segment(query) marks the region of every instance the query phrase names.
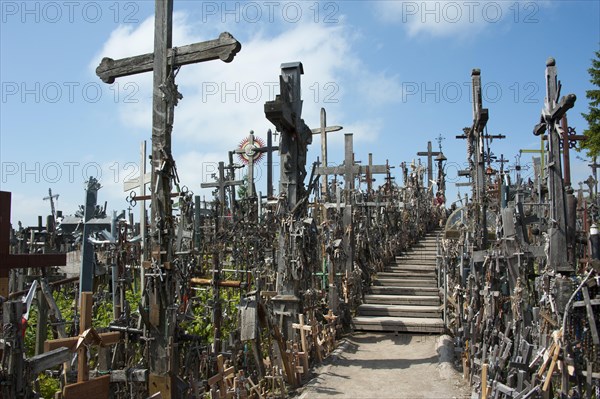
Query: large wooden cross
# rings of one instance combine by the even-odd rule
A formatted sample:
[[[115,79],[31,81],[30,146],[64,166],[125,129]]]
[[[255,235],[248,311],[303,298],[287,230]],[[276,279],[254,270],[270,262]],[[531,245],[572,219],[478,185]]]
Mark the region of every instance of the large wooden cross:
[[[575,95],[570,94],[559,99],[560,95],[560,84],[557,77],[556,61],[550,57],[546,63],[546,91],[545,106],[542,112],[540,123],[534,129],[534,134],[539,135],[546,131],[548,136],[549,149],[548,156],[548,191],[551,197],[550,201],[551,219],[555,222],[549,229],[549,245],[548,262],[551,268],[557,272],[573,272],[573,266],[569,265],[567,254],[567,225],[565,195],[561,167],[561,162],[559,125],[563,117],[569,109],[573,107],[576,99]]]
[[[321,163],[324,167],[328,167],[327,152],[327,134],[333,132],[341,130],[344,127],[335,125],[333,126],[327,126],[326,119],[326,112],[325,108],[321,108],[320,117],[320,127],[311,130],[313,134],[321,134]],[[327,196],[328,192],[328,178],[327,173],[324,173],[322,183],[322,192],[323,196]]]
[[[0,191],[0,296],[8,299],[9,291],[9,271],[12,269],[41,267],[62,266],[66,265],[66,254],[10,254],[10,233],[11,229],[10,225],[11,205],[11,192]]]
[[[171,214],[171,176],[174,163],[171,154],[171,135],[174,108],[181,97],[174,82],[175,70],[183,65],[219,59],[230,63],[241,48],[241,44],[227,32],[222,33],[218,39],[188,45],[178,48],[172,48],[172,26],[173,0],[155,0],[155,11],[154,52],[147,54],[116,60],[104,58],[96,70],[96,74],[106,83],[113,83],[115,78],[153,71],[153,107],[152,130],[152,215],[151,219],[153,238],[159,228],[158,224],[170,224]],[[162,237],[159,253],[171,254],[169,237]],[[163,263],[160,258],[158,264]]]
[[[433,157],[440,155],[441,152],[436,151],[432,151],[432,142],[428,140],[427,147],[427,151],[425,152],[417,152],[418,157],[419,156],[426,156],[427,158],[427,163],[428,183],[428,187],[431,187],[433,183]]]
[[[156,265],[170,275],[171,263],[173,257],[174,221],[172,214],[171,189],[173,181],[176,177],[175,163],[172,156],[171,145],[171,135],[174,116],[174,108],[182,97],[175,84],[176,71],[183,65],[219,59],[230,63],[241,48],[240,43],[228,33],[223,33],[215,40],[193,44],[177,48],[172,47],[172,32],[173,0],[155,0],[155,13],[154,52],[118,60],[104,58],[95,73],[105,82],[110,83],[120,77],[153,71],[152,153],[151,228],[151,238],[150,253]],[[174,304],[175,296],[176,278],[161,278],[155,291],[150,294],[151,303],[156,302],[159,316],[156,330],[151,330],[150,352],[153,356],[149,359],[150,379],[150,395],[160,390],[164,398],[172,398],[171,384],[166,382],[175,375],[169,372],[169,365],[174,359],[174,346],[169,344],[176,326],[168,320],[169,310]],[[162,385],[168,387],[163,390]]]

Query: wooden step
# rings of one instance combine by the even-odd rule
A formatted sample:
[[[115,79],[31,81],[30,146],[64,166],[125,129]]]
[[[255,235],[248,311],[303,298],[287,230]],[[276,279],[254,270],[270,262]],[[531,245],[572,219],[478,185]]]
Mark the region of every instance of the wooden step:
[[[363,304],[358,307],[358,312],[360,316],[380,316],[403,317],[441,318],[442,314],[441,306],[427,306],[405,305],[366,304]]]
[[[437,280],[435,277],[431,278],[415,278],[409,279],[400,277],[398,278],[380,277],[373,280],[373,286],[395,286],[418,287],[437,287]]]
[[[399,286],[371,286],[369,291],[373,294],[378,295],[414,295],[419,296],[436,295],[439,291],[437,287],[421,287]]]
[[[397,258],[392,262],[395,263],[407,263],[416,262],[435,265],[436,263],[436,258],[433,256],[406,256],[408,257],[401,258]]]
[[[378,274],[383,277],[404,278],[411,277],[414,279],[436,279],[437,282],[437,275],[434,270],[405,270],[394,268],[387,268],[382,272]]]
[[[424,261],[430,261],[435,262],[437,258],[437,256],[436,255],[432,255],[419,253],[414,253],[412,254],[408,254],[397,256],[395,257],[394,261],[399,262],[418,259]]]
[[[353,326],[354,330],[367,331],[407,332],[438,333],[442,333],[444,330],[443,319],[425,318],[393,317],[385,316],[358,316],[353,319]]]
[[[402,279],[403,281],[418,280],[423,280],[425,279],[430,280],[437,281],[437,278],[435,272],[412,273],[411,271],[402,271],[388,272],[384,271],[377,274],[377,278],[382,279],[389,279],[387,278],[396,279]]]
[[[424,271],[435,272],[436,268],[435,265],[419,264],[410,264],[406,263],[408,264],[393,264],[387,267],[386,269],[390,270],[403,271],[413,271],[411,270],[420,271]]]
[[[369,304],[380,304],[403,305],[411,305],[434,306],[440,306],[440,299],[438,295],[416,296],[418,295],[396,295],[374,294],[367,294],[365,297],[365,302]]]
[[[437,263],[433,260],[408,259],[404,259],[406,260],[397,261],[390,263],[389,266],[404,265],[419,265],[435,267]]]

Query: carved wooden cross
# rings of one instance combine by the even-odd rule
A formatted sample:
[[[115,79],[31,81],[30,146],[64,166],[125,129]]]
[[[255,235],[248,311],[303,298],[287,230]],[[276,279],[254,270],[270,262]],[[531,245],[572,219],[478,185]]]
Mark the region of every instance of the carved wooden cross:
[[[321,162],[324,167],[328,167],[327,158],[327,134],[333,132],[341,130],[344,127],[335,125],[333,126],[327,126],[326,119],[326,112],[325,108],[321,108],[320,119],[320,127],[311,130],[313,134],[321,134]],[[324,173],[322,183],[322,194],[327,197],[328,191],[328,178],[327,173]]]
[[[10,236],[11,192],[0,191],[0,297],[8,298],[9,293],[8,280],[10,269],[41,267],[62,266],[66,265],[66,254],[10,254]]]

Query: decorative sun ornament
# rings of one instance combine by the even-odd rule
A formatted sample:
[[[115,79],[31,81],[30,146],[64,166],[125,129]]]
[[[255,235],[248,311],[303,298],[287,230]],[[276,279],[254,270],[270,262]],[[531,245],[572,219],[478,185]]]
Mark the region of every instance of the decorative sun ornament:
[[[261,160],[265,153],[257,151],[259,149],[265,147],[265,142],[261,138],[253,136],[253,132],[251,132],[250,135],[241,141],[238,148],[236,152],[240,161],[245,164],[249,164],[250,158],[255,163]]]

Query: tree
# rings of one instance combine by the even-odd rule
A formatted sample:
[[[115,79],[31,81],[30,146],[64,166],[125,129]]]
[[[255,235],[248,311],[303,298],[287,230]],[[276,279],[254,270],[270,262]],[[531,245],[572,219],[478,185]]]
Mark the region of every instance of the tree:
[[[583,142],[582,147],[588,150],[588,154],[591,158],[600,154],[600,51],[595,52],[596,58],[592,60],[592,67],[587,70],[591,77],[590,82],[597,88],[586,91],[586,96],[589,100],[589,113],[585,114],[581,113],[588,123],[588,128],[583,132],[588,138]]]

